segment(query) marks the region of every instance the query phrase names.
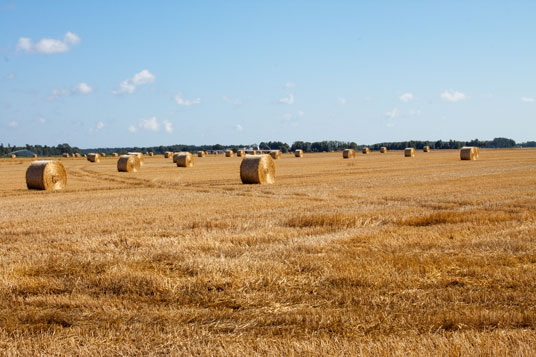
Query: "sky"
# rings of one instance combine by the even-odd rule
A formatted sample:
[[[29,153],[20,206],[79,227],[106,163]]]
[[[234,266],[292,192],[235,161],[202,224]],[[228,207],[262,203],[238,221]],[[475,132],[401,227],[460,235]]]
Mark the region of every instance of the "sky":
[[[274,140],[288,142],[338,140],[369,144],[388,141],[511,138],[519,142],[536,139],[536,1],[326,1],[178,1],[32,1],[0,0],[0,143],[54,145],[65,143],[82,148],[168,145],[177,144],[248,144]]]

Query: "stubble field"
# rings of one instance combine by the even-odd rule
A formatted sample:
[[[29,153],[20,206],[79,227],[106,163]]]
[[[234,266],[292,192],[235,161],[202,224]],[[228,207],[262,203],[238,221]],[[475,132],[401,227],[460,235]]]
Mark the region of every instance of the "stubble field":
[[[478,161],[460,161],[458,151],[417,152],[415,158],[404,158],[402,152],[373,153],[344,161],[341,153],[306,154],[302,159],[285,153],[276,163],[277,173],[275,185],[241,185],[239,173],[241,158],[196,157],[194,168],[177,168],[170,159],[147,157],[139,173],[118,173],[115,158],[106,158],[96,164],[80,159],[61,159],[68,172],[68,188],[60,192],[27,191],[24,178],[30,159],[0,159],[0,351],[5,354],[90,355],[143,354],[273,355],[353,355],[446,355],[536,355],[536,149],[511,150],[482,150]]]

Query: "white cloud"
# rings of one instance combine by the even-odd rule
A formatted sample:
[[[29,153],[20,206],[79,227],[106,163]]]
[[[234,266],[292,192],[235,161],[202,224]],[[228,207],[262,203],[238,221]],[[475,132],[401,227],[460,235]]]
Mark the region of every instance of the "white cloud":
[[[4,78],[4,79],[9,80],[11,80],[15,78],[15,74],[13,73],[9,73],[5,75]]]
[[[293,104],[294,102],[294,98],[293,94],[289,94],[289,97],[287,97],[279,99],[279,103],[286,104]]]
[[[45,124],[47,121],[47,119],[43,117],[39,117],[38,120],[40,124]]]
[[[446,90],[442,93],[441,94],[441,98],[447,101],[454,102],[456,102],[467,99],[467,95],[461,92],[451,90],[451,91]]]
[[[178,104],[182,106],[190,106],[197,105],[201,103],[201,99],[200,98],[188,99],[184,99],[181,92],[174,97],[174,99],[176,102]]]
[[[524,103],[525,102],[529,103],[536,102],[536,99],[535,98],[527,97],[521,97],[521,99]]]
[[[242,125],[238,124],[235,126],[236,131],[239,132],[243,132],[244,129],[243,129]]]
[[[342,105],[346,104],[347,100],[344,98],[337,98],[337,103]]]
[[[288,121],[289,120],[293,119],[294,117],[294,115],[290,113],[286,113],[284,114],[283,115],[283,119]]]
[[[152,117],[148,119],[141,119],[139,123],[139,127],[146,130],[151,131],[156,131],[160,130],[160,125],[158,122],[156,117]]]
[[[388,123],[387,122],[386,127],[391,128],[395,126],[395,123]]]
[[[51,54],[58,53],[63,53],[68,51],[75,45],[79,44],[81,40],[79,36],[71,32],[67,32],[62,39],[58,39],[44,38],[35,43],[34,44],[31,38],[23,37],[19,38],[16,49],[19,51],[23,51],[29,53]]]
[[[300,117],[304,116],[305,113],[303,111],[299,110],[297,113],[298,116]]]
[[[172,133],[173,131],[173,125],[170,121],[166,120],[165,119],[162,123],[164,126],[164,130],[168,133]]]
[[[399,116],[400,112],[398,108],[393,108],[392,110],[385,113],[385,116],[391,119],[393,119]]]
[[[104,123],[101,121],[99,121],[96,126],[97,131],[98,130],[100,130],[104,127]]]
[[[93,88],[86,83],[85,82],[81,82],[73,88],[71,89],[56,89],[52,90],[51,94],[52,95],[48,98],[52,100],[68,96],[80,94],[88,94],[92,92]]]
[[[136,90],[137,86],[154,82],[156,77],[152,73],[145,69],[136,74],[131,78],[127,79],[120,83],[120,88],[112,93],[117,94],[124,94],[126,93],[131,94]]]
[[[138,130],[137,129],[135,126],[131,125],[128,127],[128,131],[132,133],[134,133]]]
[[[421,114],[421,110],[412,109],[408,112],[409,116],[410,116],[414,117],[422,115]]]
[[[283,82],[282,87],[287,88],[287,89],[296,87],[296,84],[293,82],[288,81],[284,83]]]
[[[223,100],[228,103],[234,105],[242,105],[243,103],[243,101],[237,98],[236,99],[230,98],[226,96],[222,96]]]
[[[409,93],[406,93],[402,94],[399,98],[401,101],[406,102],[410,101],[414,99],[414,95],[413,94],[408,92]]]
[[[16,121],[10,121],[7,125],[12,128],[14,128],[18,126],[18,122]]]

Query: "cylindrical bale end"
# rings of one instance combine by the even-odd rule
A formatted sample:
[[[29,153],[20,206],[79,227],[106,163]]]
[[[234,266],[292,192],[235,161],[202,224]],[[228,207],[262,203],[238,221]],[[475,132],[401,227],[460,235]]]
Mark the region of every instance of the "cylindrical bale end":
[[[60,190],[66,187],[67,181],[67,173],[62,163],[55,160],[41,160],[39,161],[34,161],[28,168],[26,172],[26,181],[28,189],[45,190]]]
[[[119,172],[137,172],[140,168],[140,161],[137,155],[121,155],[118,160],[117,164],[117,168]]]
[[[273,184],[275,181],[275,163],[270,155],[246,155],[242,161],[240,168],[240,175],[243,184]]]

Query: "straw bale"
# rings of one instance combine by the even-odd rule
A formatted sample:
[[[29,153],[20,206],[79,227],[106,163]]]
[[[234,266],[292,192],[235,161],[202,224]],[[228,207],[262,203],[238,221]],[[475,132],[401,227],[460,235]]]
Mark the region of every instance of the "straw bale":
[[[380,149],[380,153],[387,153],[387,148],[385,147],[381,147]]]
[[[129,152],[126,154],[131,155],[135,155],[139,158],[140,162],[140,166],[143,166],[144,164],[144,155],[140,152]]]
[[[67,174],[62,162],[55,160],[39,160],[31,163],[26,172],[26,182],[28,189],[45,190],[60,190],[66,187],[67,181]]]
[[[295,150],[295,157],[303,157],[304,154],[302,149],[299,149]]]
[[[239,157],[243,157],[245,154],[245,150],[237,150],[237,156]]]
[[[356,153],[354,149],[345,149],[343,152],[343,158],[347,159],[350,158],[355,158]]]
[[[225,150],[225,156],[228,157],[233,157],[234,155],[234,154],[233,150],[229,149],[227,150]]]
[[[240,168],[240,175],[243,184],[271,184],[275,182],[275,163],[270,155],[246,155],[242,161]]]
[[[274,159],[279,159],[281,156],[282,155],[280,150],[271,150],[269,153],[273,160]]]
[[[180,153],[175,153],[173,157],[174,163],[176,163],[177,167],[193,167],[194,165],[194,157],[191,153],[187,152],[178,152]]]
[[[173,156],[173,152],[167,151],[164,153],[164,158],[169,158]]]
[[[88,161],[97,163],[100,162],[100,155],[96,153],[88,153],[87,156]]]
[[[415,149],[413,148],[406,148],[404,151],[404,156],[407,157],[414,157],[415,155]]]
[[[477,158],[475,147],[462,147],[460,151],[460,159],[463,160],[476,160]]]
[[[64,153],[61,155],[65,158],[69,158],[70,157],[69,153]]]
[[[366,147],[362,149],[362,153],[364,154],[368,154],[370,153],[370,149],[367,147]]]
[[[198,151],[197,154],[198,157],[205,157],[206,154],[205,151]]]
[[[423,148],[423,152],[430,152],[431,151],[430,146],[424,146]]]
[[[119,157],[118,153],[114,152],[113,154],[112,152],[112,156],[115,157]]]
[[[137,155],[121,155],[118,160],[117,163],[117,168],[119,172],[137,172],[140,168],[140,161]]]

